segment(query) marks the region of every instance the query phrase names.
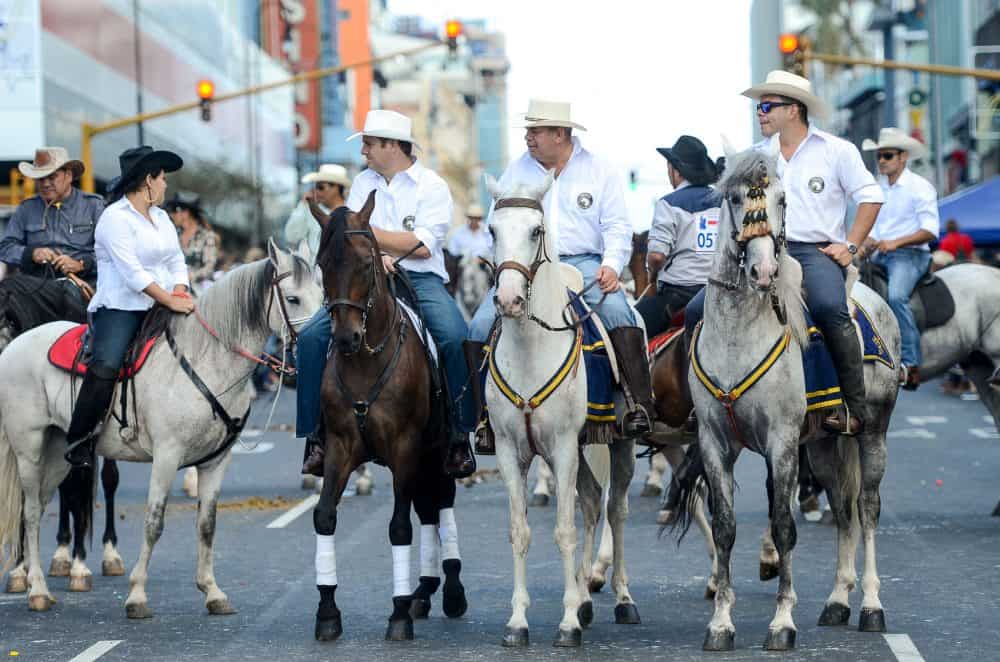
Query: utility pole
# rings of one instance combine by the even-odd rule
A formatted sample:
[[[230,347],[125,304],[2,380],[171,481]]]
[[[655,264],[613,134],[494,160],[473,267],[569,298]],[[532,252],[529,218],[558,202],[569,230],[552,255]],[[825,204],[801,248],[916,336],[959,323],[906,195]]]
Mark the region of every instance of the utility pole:
[[[133,25],[134,55],[135,78],[136,84],[136,115],[143,115],[143,86],[141,61],[140,28],[139,10],[138,6],[139,0],[132,0]],[[145,145],[143,124],[140,120],[137,124],[138,144]]]

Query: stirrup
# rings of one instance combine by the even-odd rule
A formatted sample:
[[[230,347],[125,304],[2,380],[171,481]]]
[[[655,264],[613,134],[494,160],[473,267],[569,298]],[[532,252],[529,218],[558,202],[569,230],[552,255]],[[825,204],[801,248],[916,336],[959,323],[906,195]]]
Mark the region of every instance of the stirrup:
[[[476,428],[474,450],[476,454],[483,455],[495,455],[496,450],[495,435],[489,423],[488,418],[484,416]]]
[[[92,440],[90,437],[86,437],[70,444],[64,454],[64,458],[73,468],[81,468],[92,467],[94,463],[94,447],[90,446],[87,451],[89,451],[85,457],[76,457],[75,453],[80,446],[90,445]]]
[[[648,434],[653,431],[653,419],[647,411],[645,407],[636,403],[635,408],[625,413],[622,418],[619,426],[619,431],[624,438],[640,439],[643,435]],[[625,428],[627,418],[634,417],[638,418],[639,413],[645,419],[646,429],[644,432],[640,432],[629,434]],[[641,424],[640,420],[637,424]]]

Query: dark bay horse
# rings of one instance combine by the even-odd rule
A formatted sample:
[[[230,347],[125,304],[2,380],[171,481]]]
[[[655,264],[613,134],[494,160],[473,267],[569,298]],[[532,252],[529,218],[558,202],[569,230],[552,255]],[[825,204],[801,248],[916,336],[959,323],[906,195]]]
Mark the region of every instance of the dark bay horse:
[[[315,637],[319,640],[334,640],[342,633],[340,612],[335,599],[337,581],[334,539],[337,523],[337,508],[351,472],[367,460],[385,464],[393,474],[394,511],[388,527],[393,559],[393,609],[386,634],[388,641],[413,639],[413,618],[427,617],[430,595],[438,588],[437,557],[439,549],[445,576],[443,605],[446,616],[459,617],[467,607],[459,575],[461,568],[453,510],[456,482],[444,472],[446,446],[444,401],[439,393],[433,365],[417,327],[395,297],[382,262],[379,246],[369,222],[375,203],[374,191],[358,214],[341,207],[328,217],[312,209],[323,230],[318,257],[333,327],[333,342],[322,382],[322,434],[326,447],[323,490],[314,512],[317,582],[321,598],[316,617]],[[410,589],[411,505],[421,519],[421,583],[415,593]]]

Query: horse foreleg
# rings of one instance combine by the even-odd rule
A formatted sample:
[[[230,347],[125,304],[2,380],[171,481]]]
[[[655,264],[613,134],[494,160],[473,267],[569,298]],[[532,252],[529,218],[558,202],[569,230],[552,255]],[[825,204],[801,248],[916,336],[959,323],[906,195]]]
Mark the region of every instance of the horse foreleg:
[[[575,551],[577,543],[577,535],[575,521],[575,493],[579,463],[578,446],[574,435],[564,433],[563,438],[556,438],[555,449],[550,458],[555,476],[557,499],[557,513],[554,537],[562,559],[564,576],[563,615],[554,645],[569,647],[579,647],[582,642],[582,633],[578,613],[582,597],[576,578],[577,569],[575,561]]]
[[[796,543],[796,528],[791,506],[798,482],[798,446],[797,435],[793,431],[768,455],[768,461],[773,473],[774,501],[771,514],[771,533],[780,561],[776,613],[770,624],[764,648],[768,650],[789,650],[795,648],[796,630],[792,614],[797,598],[794,590],[792,574],[792,553]]]
[[[414,498],[414,506],[420,521],[420,572],[417,589],[412,593],[411,617],[415,619],[426,619],[431,609],[431,596],[437,592],[441,582],[440,575],[441,538],[439,531],[440,519],[440,508],[435,494],[430,490],[421,490]]]
[[[625,526],[628,514],[628,489],[634,474],[635,463],[634,450],[634,440],[622,440],[613,444],[611,451],[611,470],[609,492],[607,504],[607,518],[612,533],[613,547],[613,563],[612,586],[616,594],[615,621],[618,624],[640,624],[640,617],[628,587],[628,575],[626,570],[624,554],[625,544]]]
[[[69,576],[72,563],[71,547],[72,539],[72,532],[70,518],[70,504],[72,497],[70,493],[70,486],[67,477],[58,487],[59,499],[59,514],[57,536],[57,547],[49,566],[48,575],[52,577],[64,577]]]
[[[818,622],[818,626],[838,626],[847,624],[850,617],[849,593],[855,588],[857,579],[855,561],[859,530],[859,521],[856,505],[859,499],[859,467],[855,440],[841,438],[834,444],[808,444],[808,463],[813,469],[814,474],[826,491],[837,528],[838,553],[834,587],[826,602]]]
[[[600,543],[596,559],[594,561],[590,571],[590,576],[588,584],[588,592],[593,593],[600,592],[606,583],[606,574],[613,561],[613,546],[611,525],[606,515],[607,504],[606,499],[602,507],[605,512],[604,522],[602,527]]]
[[[416,469],[403,460],[393,467],[394,510],[389,526],[389,538],[392,550],[393,566],[393,610],[390,616],[385,638],[390,641],[413,640],[413,621],[409,612],[411,607],[410,561],[412,541],[412,526],[410,520],[410,514],[414,484],[413,480]]]
[[[863,434],[858,437],[860,453],[861,491],[858,507],[864,544],[864,572],[862,580],[863,598],[858,630],[870,632],[886,632],[884,611],[879,596],[880,584],[876,564],[875,532],[878,526],[881,505],[879,489],[885,471],[886,461],[885,430]]]
[[[205,595],[205,605],[209,613],[215,615],[227,615],[236,613],[225,593],[218,587],[214,574],[213,546],[216,522],[217,507],[223,476],[232,456],[228,451],[214,463],[206,467],[198,466],[197,471],[198,499],[197,534],[198,540],[198,554],[196,574],[196,585]]]
[[[553,488],[553,476],[552,471],[545,459],[538,455],[535,487],[532,493],[531,507],[544,507],[548,505],[550,500]]]
[[[165,509],[170,488],[180,463],[176,458],[158,457],[154,456],[149,484],[144,524],[144,534],[139,557],[130,575],[130,590],[125,603],[127,617],[133,619],[151,618],[154,612],[149,608],[145,588],[148,576],[148,566],[152,552],[163,531]]]
[[[117,549],[117,537],[115,525],[115,495],[119,482],[119,474],[116,461],[104,458],[101,474],[102,486],[105,503],[105,529],[102,540],[103,545],[102,574],[106,576],[119,576],[124,575],[125,569],[123,561]]]
[[[721,449],[728,445],[727,441],[712,436],[708,425],[702,425],[699,442],[713,505],[712,530],[718,569],[718,582],[713,615],[708,626],[703,646],[705,650],[718,651],[733,650],[735,646],[735,628],[730,614],[735,601],[735,595],[732,587],[730,558],[735,539],[736,527],[734,508],[734,489],[733,466],[735,454],[730,451],[723,456]]]
[[[327,442],[328,453],[325,460],[324,473],[329,479],[323,481],[320,497],[313,513],[313,519],[316,542],[315,563],[317,588],[320,594],[320,600],[315,619],[315,638],[320,641],[329,641],[337,639],[342,633],[341,613],[336,603],[336,591],[338,584],[335,549],[335,536],[337,521],[337,508],[353,467],[347,452],[332,452],[335,447],[335,439],[328,435]],[[343,446],[337,446],[338,451]]]
[[[641,494],[642,497],[657,497],[662,495],[663,491],[663,481],[668,465],[667,459],[662,452],[658,452],[649,457],[649,468]]]
[[[514,587],[511,602],[512,612],[507,624],[502,643],[506,647],[520,647],[527,646],[529,642],[529,632],[526,611],[530,604],[526,578],[526,557],[530,544],[531,532],[527,519],[527,475],[530,462],[523,462],[518,458],[516,450],[511,441],[498,436],[496,447],[497,464],[506,485],[509,497],[510,542],[512,547]]]
[[[657,455],[661,455],[670,467],[675,477],[678,469],[684,461],[685,457],[685,452],[683,448],[673,446],[663,447]],[[669,492],[666,501],[662,503],[657,516],[657,523],[661,525],[667,525],[672,521],[673,515],[672,509],[668,505],[670,498]],[[674,477],[671,480],[670,492],[676,490]]]
[[[583,628],[589,627],[593,619],[593,604],[589,590],[591,579],[593,551],[598,521],[604,508],[604,489],[590,465],[586,461],[581,463],[578,472],[576,488],[582,513],[582,520],[584,529],[582,553],[578,575],[579,587],[582,602],[578,610],[578,618]],[[587,453],[608,453],[604,447]],[[589,456],[584,452],[585,459]]]
[[[457,618],[464,615],[468,607],[465,591],[460,579],[462,564],[458,541],[458,532],[454,506],[456,487],[455,480],[442,472],[438,483],[437,498],[439,506],[439,536],[441,547],[442,568],[445,575],[442,604],[444,614],[450,618]]]

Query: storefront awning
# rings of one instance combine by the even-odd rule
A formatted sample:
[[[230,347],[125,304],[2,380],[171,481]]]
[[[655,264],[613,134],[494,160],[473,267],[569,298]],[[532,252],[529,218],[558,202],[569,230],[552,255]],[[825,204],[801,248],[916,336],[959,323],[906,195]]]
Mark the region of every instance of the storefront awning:
[[[976,244],[1000,244],[1000,176],[996,176],[985,182],[957,192],[938,201],[942,234],[946,220],[953,218],[956,220],[962,232],[969,234]]]

